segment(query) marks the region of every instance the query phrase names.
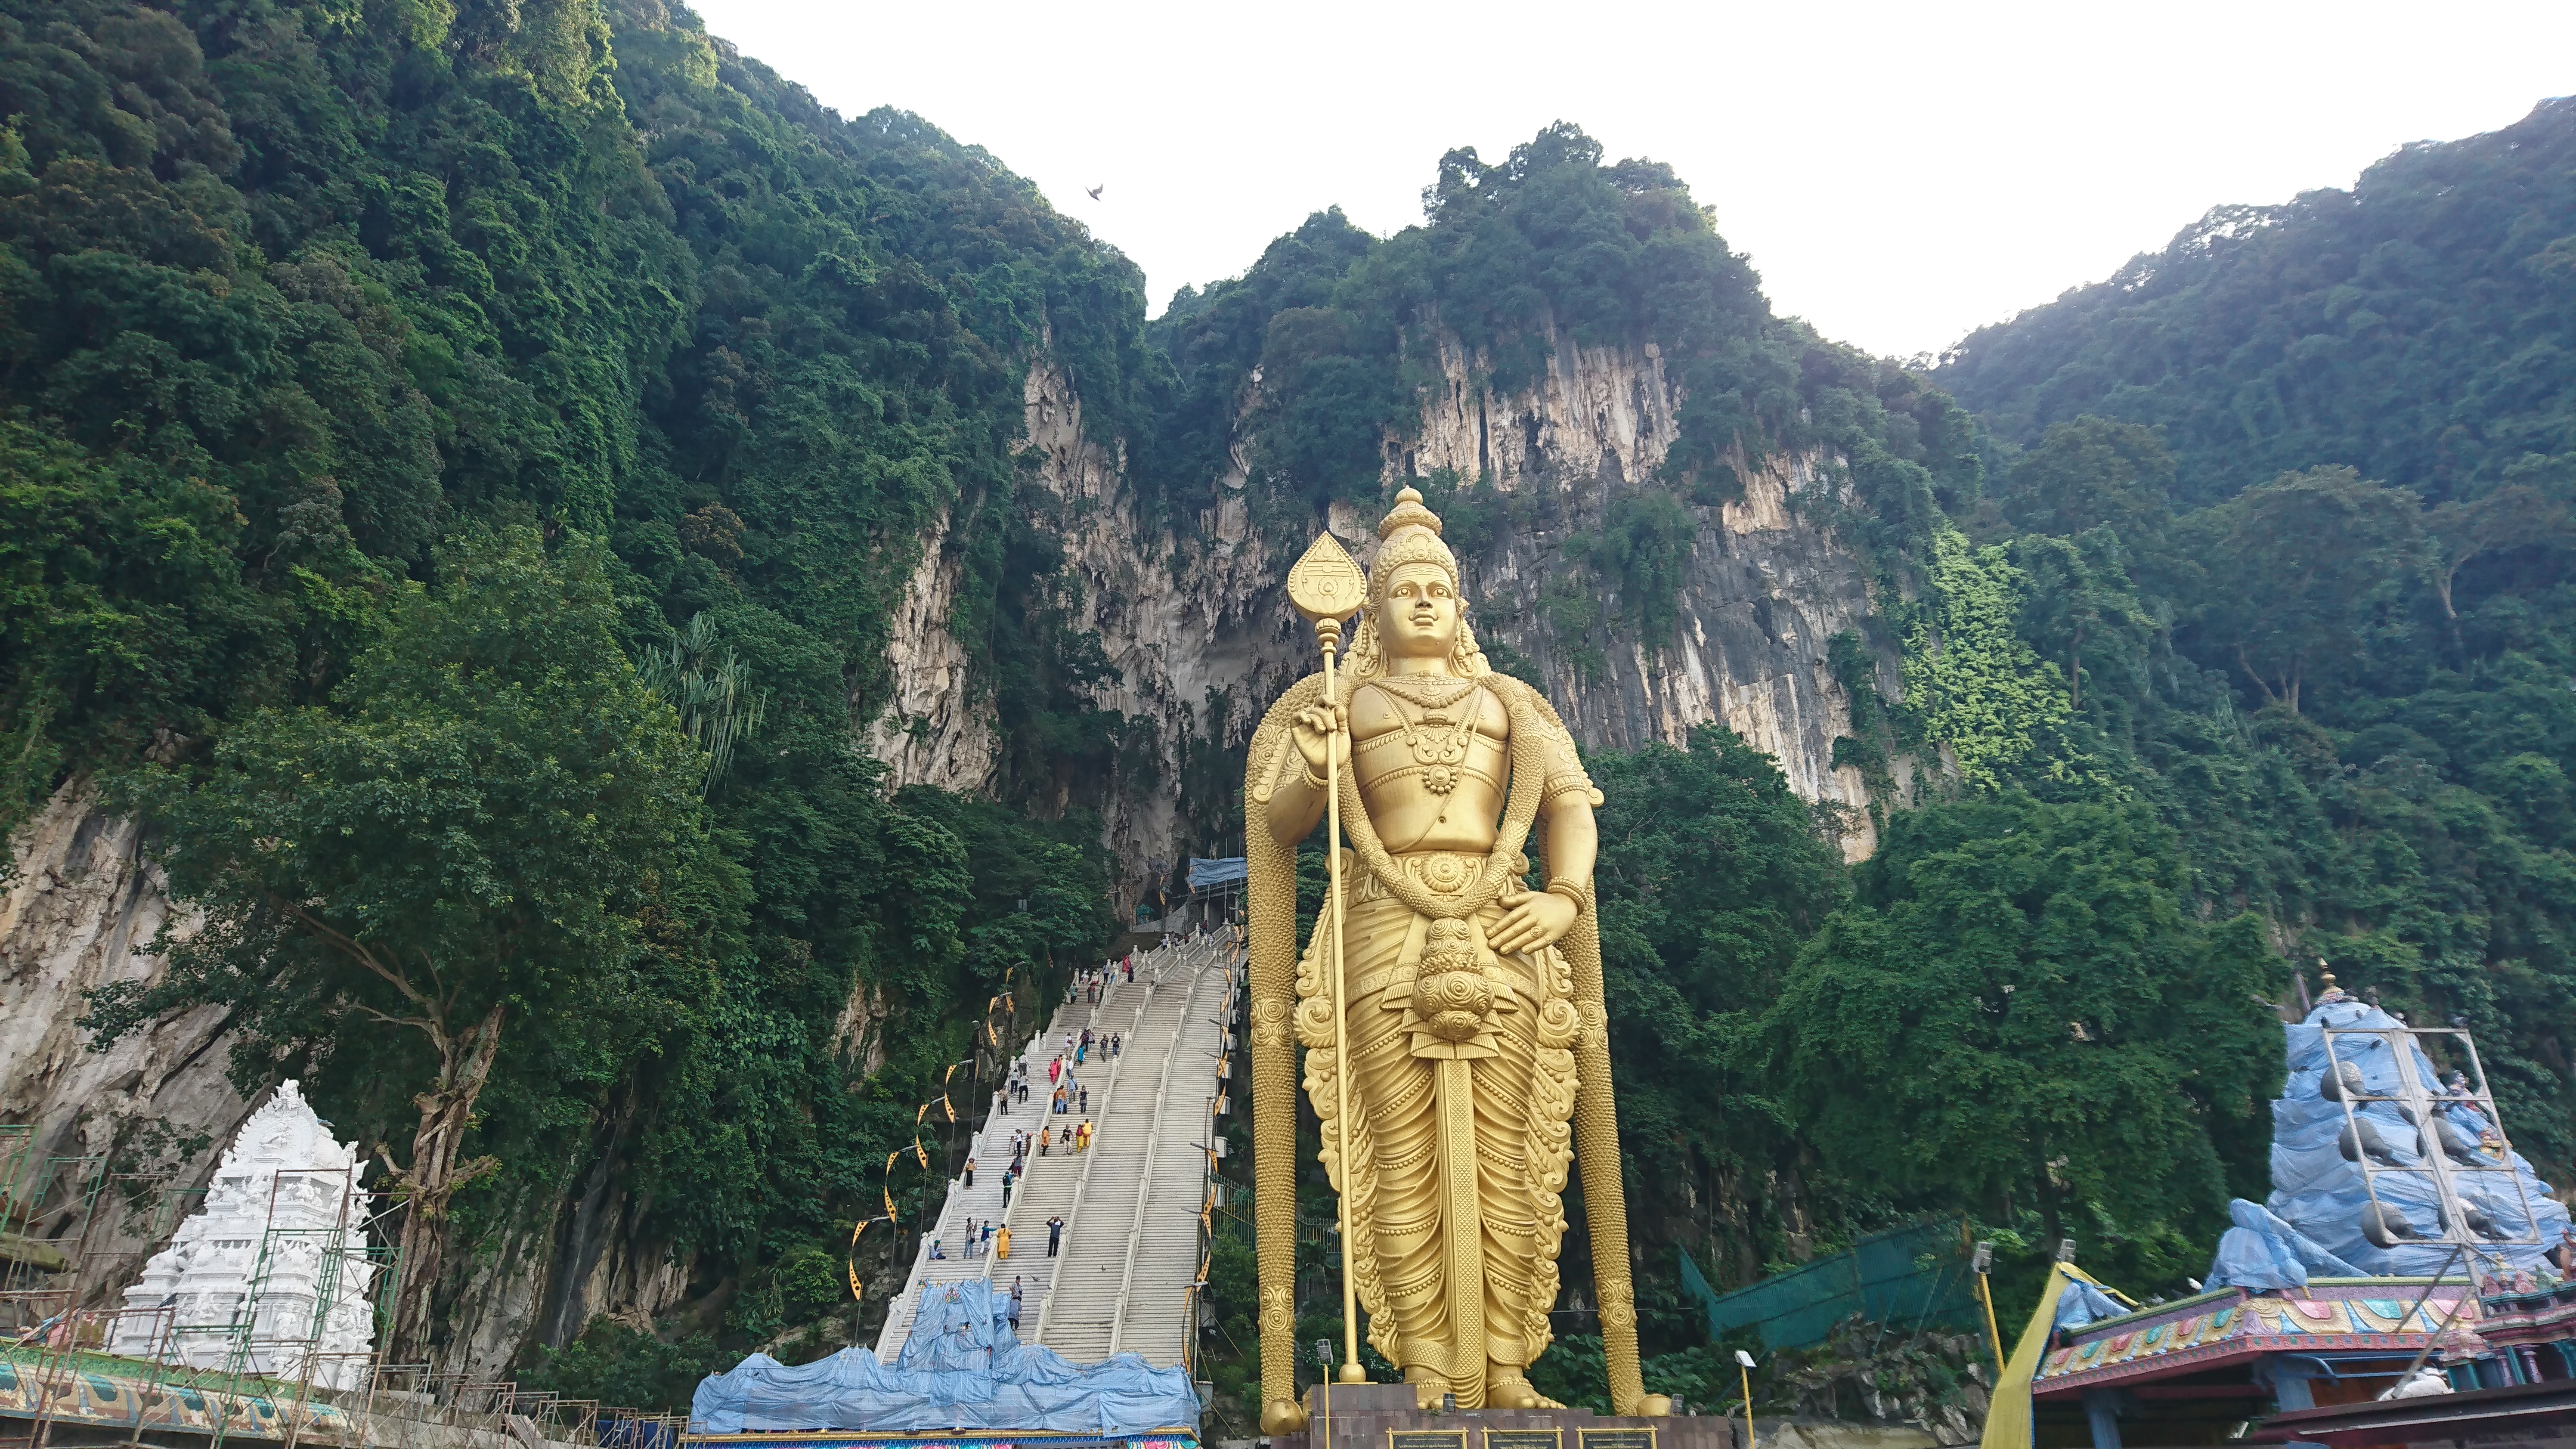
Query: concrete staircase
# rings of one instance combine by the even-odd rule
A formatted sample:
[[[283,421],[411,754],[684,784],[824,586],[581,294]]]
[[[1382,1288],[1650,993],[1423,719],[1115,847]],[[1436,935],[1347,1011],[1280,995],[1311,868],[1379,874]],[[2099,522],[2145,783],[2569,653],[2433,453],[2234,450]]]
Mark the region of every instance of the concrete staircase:
[[[1121,1351],[1139,1352],[1158,1368],[1181,1364],[1188,1344],[1183,1301],[1198,1269],[1199,1215],[1207,1180],[1205,1143],[1232,977],[1231,951],[1221,937],[1189,940],[1143,1004],[1113,1100],[1098,1115],[1097,1138],[1077,1182],[1065,1249],[1034,1339],[1077,1362],[1095,1361]]]
[[[1021,1337],[1084,1363],[1129,1350],[1161,1368],[1185,1363],[1193,1330],[1190,1286],[1196,1278],[1217,1065],[1241,970],[1231,936],[1188,938],[1137,956],[1135,982],[1114,981],[1099,1003],[1068,1006],[1024,1050],[1033,1083],[1030,1103],[992,1114],[976,1139],[977,1186],[954,1181],[933,1236],[951,1255],[932,1261],[924,1243],[900,1302],[891,1308],[877,1345],[878,1358],[889,1363],[902,1351],[923,1286],[986,1278],[1001,1288],[1019,1282],[1024,1302]],[[1087,1026],[1099,1037],[1123,1033],[1123,1054],[1104,1060],[1096,1049],[1077,1077],[1091,1089],[1092,1148],[1084,1154],[1056,1144],[1042,1156],[1034,1146],[1005,1215],[999,1185],[1013,1130],[1059,1132],[1084,1120],[1078,1109],[1060,1117],[1047,1111],[1046,1066],[1060,1051],[1064,1034]],[[960,1257],[966,1223],[998,1217],[1007,1221],[1014,1241],[1009,1259]],[[1058,1215],[1066,1222],[1060,1256],[1047,1256],[1047,1220]]]
[[[923,1286],[991,1277],[1006,1288],[1015,1276],[1025,1276],[1024,1334],[1033,1324],[1045,1282],[1045,1210],[1027,1218],[1018,1211],[1034,1189],[1042,1193],[1059,1178],[1069,1184],[1053,1196],[1059,1203],[1068,1199],[1075,1160],[1068,1147],[1041,1158],[1034,1144],[1029,1151],[1030,1173],[1012,1189],[1009,1219],[1015,1240],[1009,1260],[968,1256],[964,1225],[1004,1219],[1001,1179],[1011,1160],[1011,1134],[1076,1123],[1080,1117],[1051,1115],[1046,1067],[1061,1051],[1064,1035],[1090,1028],[1101,1037],[1131,1014],[1125,1008],[1143,993],[1150,971],[1169,962],[1170,948],[1139,954],[1136,983],[1127,984],[1114,971],[1099,1003],[1081,1001],[1060,1008],[1047,1028],[1031,1037],[1021,1054],[1031,1081],[1030,1101],[1003,1109],[1002,1092],[993,1093],[984,1128],[976,1135],[970,1155],[977,1165],[975,1187],[965,1187],[962,1176],[952,1179],[938,1222],[921,1243],[900,1301],[891,1306],[875,1349],[881,1362],[893,1363],[907,1339]],[[1096,1049],[1076,1074],[1078,1083],[1093,1087],[1095,1109],[1110,1068]],[[947,1255],[933,1260],[928,1252],[935,1239]],[[1028,1236],[1031,1223],[1038,1224],[1034,1243]]]

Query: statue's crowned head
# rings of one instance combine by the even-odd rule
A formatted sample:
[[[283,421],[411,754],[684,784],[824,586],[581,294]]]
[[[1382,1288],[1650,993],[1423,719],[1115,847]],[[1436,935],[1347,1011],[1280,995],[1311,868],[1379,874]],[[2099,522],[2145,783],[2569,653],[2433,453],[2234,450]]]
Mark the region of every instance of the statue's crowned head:
[[[1446,641],[1447,672],[1467,678],[1490,671],[1467,622],[1457,559],[1442,538],[1442,520],[1426,506],[1419,491],[1409,485],[1398,492],[1394,506],[1378,524],[1379,546],[1370,568],[1367,611],[1352,649],[1351,672],[1360,678],[1385,673],[1390,645],[1406,653],[1389,610],[1398,608],[1426,621],[1425,627],[1453,636]]]

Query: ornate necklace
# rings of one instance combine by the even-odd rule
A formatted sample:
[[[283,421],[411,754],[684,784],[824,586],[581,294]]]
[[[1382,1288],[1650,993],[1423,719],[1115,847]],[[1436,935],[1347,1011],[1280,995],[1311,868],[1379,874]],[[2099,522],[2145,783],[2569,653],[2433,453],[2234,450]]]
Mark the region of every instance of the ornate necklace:
[[[1424,708],[1445,709],[1476,687],[1474,680],[1445,675],[1421,674],[1381,675],[1370,681],[1391,694]]]
[[[1388,676],[1372,681],[1400,700],[1417,706],[1426,711],[1418,722],[1401,706],[1395,712],[1399,729],[1416,763],[1422,767],[1423,786],[1436,796],[1447,797],[1456,787],[1460,768],[1478,731],[1478,710],[1470,700],[1476,687],[1473,681],[1437,676]],[[1467,703],[1453,725],[1447,712],[1461,703]],[[1446,822],[1446,800],[1439,818]]]

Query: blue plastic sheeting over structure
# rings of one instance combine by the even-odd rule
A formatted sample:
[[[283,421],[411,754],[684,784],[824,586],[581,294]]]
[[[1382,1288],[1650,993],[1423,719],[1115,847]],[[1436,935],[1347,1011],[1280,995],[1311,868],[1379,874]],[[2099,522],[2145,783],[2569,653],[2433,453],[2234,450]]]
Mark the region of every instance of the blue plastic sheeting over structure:
[[[1188,885],[1194,890],[1245,883],[1248,875],[1247,858],[1193,858],[1188,861]]]
[[[2467,1268],[2443,1236],[2443,1212],[2431,1173],[2380,1171],[2375,1179],[2379,1204],[2422,1241],[2375,1247],[2364,1234],[2364,1207],[2371,1201],[2361,1166],[2343,1154],[2344,1108],[2319,1090],[2329,1063],[2324,1030],[2402,1029],[2405,1025],[2378,1008],[2337,991],[2318,1004],[2301,1023],[2286,1025],[2288,1077],[2283,1096],[2275,1100],[2269,1212],[2344,1268],[2369,1276],[2420,1276]],[[2538,1239],[2521,1245],[2481,1241],[2474,1252],[2481,1262],[2502,1261],[2508,1269],[2535,1265],[2569,1230],[2569,1214],[2519,1154],[2512,1154],[2512,1174],[2459,1170],[2453,1178],[2475,1228],[2483,1218],[2496,1237]],[[2431,1061],[2405,1037],[2336,1038],[2335,1058],[2359,1071],[2363,1096],[2399,1094],[2394,1041],[2408,1041],[2417,1083],[2431,1090],[2440,1080]],[[2355,1114],[2364,1127],[2356,1146],[2376,1152],[2375,1160],[2403,1167],[2419,1166],[2419,1135],[2396,1102],[2355,1103]],[[2454,1100],[2436,1106],[2437,1130],[2471,1150],[2491,1125],[2475,1102]],[[2220,1286],[2259,1256],[2232,1228],[2208,1277],[2209,1286]],[[2501,1164],[2505,1158],[2477,1152],[2477,1160]]]
[[[2123,1316],[2135,1310],[2113,1298],[2091,1282],[2070,1279],[2059,1298],[2053,1320],[2053,1327],[2063,1330],[2079,1329],[2091,1323]]]
[[[1186,1369],[1155,1369],[1136,1353],[1122,1353],[1096,1365],[1075,1365],[1046,1348],[1021,1344],[1007,1324],[1007,1295],[980,1281],[924,1285],[915,1324],[895,1365],[885,1367],[865,1348],[853,1347],[811,1364],[791,1368],[757,1352],[729,1372],[704,1378],[692,1401],[691,1433],[855,1431],[918,1432],[957,1429],[1006,1429],[1114,1436],[1164,1429],[1196,1429],[1201,1407]]]
[[[2229,1211],[2234,1225],[2222,1235],[2213,1264],[2203,1284],[2208,1290],[2232,1286],[2258,1291],[2306,1287],[2311,1272],[2333,1276],[2369,1276],[2331,1253],[2260,1204],[2232,1198]]]
[[[1697,1265],[1683,1253],[1680,1274],[1683,1292],[1702,1303],[1714,1337],[1747,1325],[1756,1326],[1767,1350],[1805,1347],[1825,1341],[1836,1323],[1854,1314],[1910,1332],[1929,1327],[1982,1328],[1983,1318],[1955,1220],[1914,1225],[1863,1238],[1854,1248],[1722,1296],[1714,1294]]]

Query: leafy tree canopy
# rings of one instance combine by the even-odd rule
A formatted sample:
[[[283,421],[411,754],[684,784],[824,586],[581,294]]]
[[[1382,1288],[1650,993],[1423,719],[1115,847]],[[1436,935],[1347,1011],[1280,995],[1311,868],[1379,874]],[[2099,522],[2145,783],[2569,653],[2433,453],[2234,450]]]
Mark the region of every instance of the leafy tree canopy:
[[[2271,1096],[2281,1080],[2279,1028],[2264,999],[2279,989],[2280,969],[2251,914],[2204,926],[2185,912],[2189,883],[2177,836],[2138,805],[2046,804],[2004,794],[1899,815],[1873,858],[1857,872],[1855,900],[1807,944],[1763,1023],[1782,1097],[1836,1170],[1902,1194],[1930,1193],[2011,1220],[2016,1204],[2040,1207],[2053,1241],[2066,1203],[2092,1204],[2131,1224],[2170,1220],[2211,1228],[2227,1190],[2260,1193]]]
[[[418,1121],[397,1181],[409,1201],[398,1339],[406,1349],[428,1343],[428,1285],[438,1281],[450,1198],[501,1161],[466,1156],[468,1134],[507,1033],[523,1059],[540,1054],[614,1068],[621,1036],[647,1034],[654,1011],[705,994],[713,940],[742,908],[743,878],[710,841],[695,787],[704,765],[667,703],[642,685],[613,636],[614,611],[596,543],[549,561],[532,529],[462,534],[440,555],[438,589],[405,589],[392,604],[382,638],[357,658],[331,705],[262,709],[227,728],[208,768],[190,775],[159,768],[129,779],[135,805],[159,822],[172,895],[204,913],[200,929],[163,934],[170,969],[155,985],[123,980],[97,992],[90,1023],[101,1046],[172,1007],[218,1002],[232,1015],[238,1078],[254,1091],[282,1053],[318,1057],[332,1088],[355,1096],[380,1131],[414,1102]]]

